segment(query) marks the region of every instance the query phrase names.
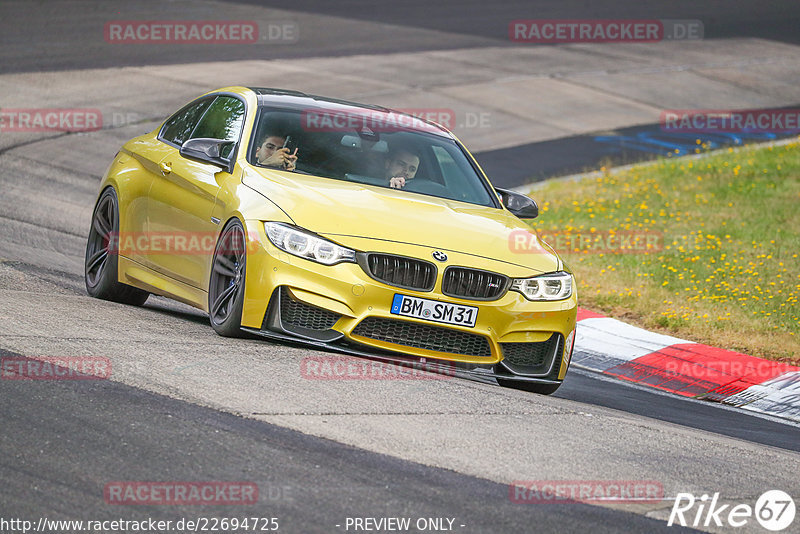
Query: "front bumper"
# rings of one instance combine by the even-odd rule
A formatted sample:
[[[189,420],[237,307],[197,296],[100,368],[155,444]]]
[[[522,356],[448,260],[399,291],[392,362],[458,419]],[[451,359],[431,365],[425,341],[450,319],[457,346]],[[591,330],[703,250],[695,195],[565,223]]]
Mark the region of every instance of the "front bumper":
[[[575,294],[564,301],[530,302],[517,292],[507,291],[497,300],[485,301],[455,298],[441,294],[443,268],[439,269],[433,291],[419,291],[395,287],[376,280],[355,262],[327,266],[287,254],[274,247],[266,236],[261,221],[248,221],[248,232],[251,238],[248,256],[242,326],[247,331],[261,336],[304,343],[323,348],[409,365],[415,362],[425,369],[455,373],[473,378],[490,380],[499,376],[505,379],[557,384],[566,373],[571,355],[570,339],[574,337],[577,303]],[[478,307],[475,327],[445,325],[389,313],[392,301],[396,293],[432,300]],[[516,276],[518,272],[508,272],[508,264],[470,255],[448,252],[448,264],[464,266]],[[429,253],[427,247],[405,244],[372,242],[383,250],[371,251],[420,258]]]

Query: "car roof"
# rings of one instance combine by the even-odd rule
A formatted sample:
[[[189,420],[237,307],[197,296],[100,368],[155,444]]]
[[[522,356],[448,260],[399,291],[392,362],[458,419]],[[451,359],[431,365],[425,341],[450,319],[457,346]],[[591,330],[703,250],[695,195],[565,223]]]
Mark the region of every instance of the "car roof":
[[[425,131],[438,134],[453,140],[453,134],[447,129],[436,123],[399,110],[390,109],[382,106],[366,104],[316,95],[308,94],[299,91],[276,88],[249,87],[256,95],[259,106],[273,106],[293,109],[336,112],[342,112],[351,111],[355,108],[367,111],[390,114],[398,114],[410,117],[414,117],[416,121],[424,122],[434,128],[435,132]]]

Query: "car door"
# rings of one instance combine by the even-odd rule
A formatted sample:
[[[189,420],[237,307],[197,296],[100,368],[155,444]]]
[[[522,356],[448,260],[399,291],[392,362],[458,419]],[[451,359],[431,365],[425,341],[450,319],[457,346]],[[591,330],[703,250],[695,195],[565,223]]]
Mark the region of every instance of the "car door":
[[[153,269],[176,280],[199,289],[206,289],[211,260],[219,227],[211,218],[220,184],[231,175],[219,166],[183,157],[178,150],[187,139],[200,138],[213,138],[239,142],[246,110],[244,101],[232,95],[216,95],[209,103],[187,137],[174,139],[169,150],[159,164],[161,172],[154,180],[149,194],[148,215],[148,230],[153,246],[149,259]]]
[[[145,135],[130,141],[115,157],[110,170],[116,174],[119,209],[119,235],[116,241],[118,254],[142,264],[147,264],[146,250],[135,245],[141,236],[146,236],[147,208],[149,190],[156,175],[160,174],[159,164],[165,155],[164,144],[157,141],[155,135]]]
[[[132,139],[117,155],[112,165],[122,165],[125,170],[116,172],[119,183],[120,221],[119,232],[119,254],[144,265],[150,266],[150,252],[147,215],[150,189],[155,178],[162,175],[160,164],[173,148],[170,144],[164,143],[164,138],[173,141],[188,138],[199,119],[214,98],[203,98],[189,104],[168,118],[156,134],[149,134]]]

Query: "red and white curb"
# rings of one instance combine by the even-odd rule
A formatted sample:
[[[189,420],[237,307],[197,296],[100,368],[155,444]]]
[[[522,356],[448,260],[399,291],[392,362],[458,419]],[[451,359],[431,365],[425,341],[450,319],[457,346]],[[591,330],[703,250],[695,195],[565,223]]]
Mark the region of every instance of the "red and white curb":
[[[574,365],[617,378],[656,388],[679,395],[724,403],[746,409],[800,422],[800,367],[784,363],[775,362],[648,331],[584,309],[579,309],[577,331],[572,361]]]

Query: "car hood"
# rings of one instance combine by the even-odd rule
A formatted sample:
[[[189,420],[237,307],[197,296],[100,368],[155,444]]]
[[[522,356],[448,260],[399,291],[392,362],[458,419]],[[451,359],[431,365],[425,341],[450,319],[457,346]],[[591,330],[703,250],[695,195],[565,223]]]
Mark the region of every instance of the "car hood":
[[[431,247],[440,250],[457,252],[500,261],[542,272],[558,271],[560,264],[558,257],[549,246],[543,243],[533,229],[507,211],[434,197],[343,181],[258,168],[245,170],[243,183],[263,195],[282,209],[297,225],[346,245],[348,236]]]

